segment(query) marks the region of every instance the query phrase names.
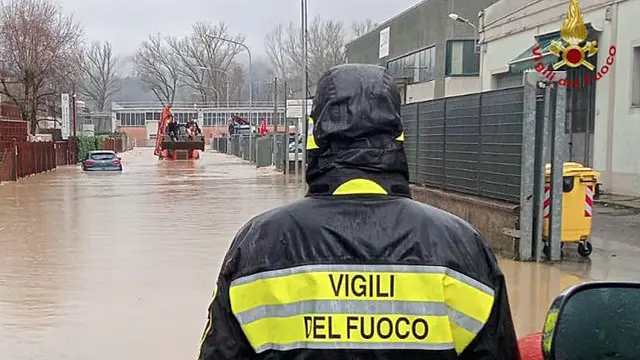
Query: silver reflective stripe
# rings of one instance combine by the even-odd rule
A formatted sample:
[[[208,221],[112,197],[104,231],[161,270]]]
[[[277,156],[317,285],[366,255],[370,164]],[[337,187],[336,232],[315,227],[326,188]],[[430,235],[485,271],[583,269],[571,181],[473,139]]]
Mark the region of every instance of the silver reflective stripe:
[[[309,314],[354,314],[381,315],[400,314],[408,316],[448,316],[451,321],[464,328],[475,335],[483,328],[483,323],[456,311],[445,304],[440,302],[381,301],[341,300],[309,300],[290,304],[260,306],[237,314],[236,317],[240,325],[243,326],[264,318],[280,317],[281,318]]]
[[[239,278],[231,282],[231,286],[237,286],[253,282],[257,280],[261,280],[297,274],[315,272],[374,272],[405,273],[440,274],[445,274],[481,291],[492,297],[494,296],[494,290],[490,287],[468,276],[444,266],[399,265],[354,265],[332,264],[323,264],[321,265],[309,265],[282,269],[263,272]]]
[[[381,342],[374,343],[370,342],[296,342],[287,344],[267,343],[254,350],[258,354],[268,350],[285,351],[299,349],[352,349],[375,350],[430,350],[434,351],[453,350],[455,349],[454,343],[447,343],[433,344],[422,342],[409,342],[403,343]]]

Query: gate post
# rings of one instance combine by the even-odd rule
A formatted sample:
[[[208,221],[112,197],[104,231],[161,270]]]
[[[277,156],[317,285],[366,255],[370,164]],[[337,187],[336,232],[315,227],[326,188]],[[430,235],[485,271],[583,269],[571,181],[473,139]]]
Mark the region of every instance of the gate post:
[[[550,124],[551,134],[550,141],[551,139],[551,202],[549,232],[550,260],[555,261],[561,260],[562,211],[563,195],[563,168],[566,157],[566,141],[565,130],[566,108],[566,88],[559,85],[558,81],[562,79],[566,79],[566,72],[556,72],[557,80],[551,83],[550,89],[551,97],[551,107],[549,116],[552,120]]]
[[[524,75],[523,123],[522,128],[522,148],[520,210],[519,223],[520,232],[519,251],[519,261],[530,261],[533,257],[534,233],[533,229],[534,225],[535,191],[534,181],[535,165],[536,112],[537,97],[539,76],[536,72],[526,71]]]
[[[566,79],[566,72],[556,71],[552,81],[537,72],[527,71],[524,75],[524,103],[521,181],[520,218],[520,233],[519,256],[522,261],[532,260],[543,261],[543,230],[546,175],[545,168],[547,161],[551,162],[550,197],[550,221],[548,239],[550,260],[556,261],[561,259],[562,180],[563,165],[567,155],[565,130],[566,106],[566,89],[560,85],[560,80]],[[544,107],[538,106],[540,98],[544,98]]]
[[[11,157],[12,167],[11,178],[12,176],[12,181],[18,181],[19,176],[18,173],[18,150],[17,143],[15,138],[13,138],[12,141],[12,145],[11,149],[13,150],[12,153]]]

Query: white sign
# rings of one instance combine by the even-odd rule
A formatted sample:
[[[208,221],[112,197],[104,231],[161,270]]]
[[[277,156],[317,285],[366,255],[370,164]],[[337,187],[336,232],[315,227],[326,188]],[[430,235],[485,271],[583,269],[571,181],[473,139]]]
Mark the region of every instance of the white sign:
[[[382,29],[379,34],[379,58],[383,58],[388,56],[389,54],[389,41],[390,29],[391,28],[387,27],[383,29]]]
[[[83,124],[83,132],[82,130],[83,136],[94,136],[95,134],[95,128],[94,124]]]
[[[61,124],[62,139],[67,139],[71,136],[70,129],[70,97],[68,93],[62,93],[61,96],[61,120],[62,126]]]
[[[303,100],[287,100],[287,115],[286,113],[287,118],[301,118],[303,110]],[[307,113],[311,113],[312,106],[314,101],[310,98],[307,102]]]

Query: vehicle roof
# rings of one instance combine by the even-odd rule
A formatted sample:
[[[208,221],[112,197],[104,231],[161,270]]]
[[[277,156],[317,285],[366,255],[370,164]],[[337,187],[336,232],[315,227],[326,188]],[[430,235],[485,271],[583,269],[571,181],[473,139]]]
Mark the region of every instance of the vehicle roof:
[[[91,154],[101,154],[99,153],[106,154],[116,154],[116,152],[111,150],[95,150],[88,153]]]

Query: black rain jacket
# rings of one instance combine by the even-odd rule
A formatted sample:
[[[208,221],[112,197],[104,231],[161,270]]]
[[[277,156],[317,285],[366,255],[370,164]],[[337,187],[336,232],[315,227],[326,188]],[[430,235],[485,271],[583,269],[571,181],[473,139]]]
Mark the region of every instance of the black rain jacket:
[[[304,199],[259,215],[248,222],[237,234],[224,260],[209,311],[209,320],[202,339],[199,360],[283,359],[383,359],[422,360],[459,359],[463,360],[490,359],[510,360],[519,359],[516,339],[503,275],[492,252],[478,232],[465,221],[448,213],[412,200],[409,187],[407,162],[403,148],[403,133],[400,114],[400,98],[393,79],[385,69],[371,65],[341,65],[331,69],[320,79],[311,114],[312,125],[308,139],[308,169],[306,175],[309,191]],[[307,301],[296,303],[301,310],[318,291],[310,281],[300,292],[293,278],[277,278],[284,284],[279,293],[269,294],[264,281],[252,289],[242,286],[256,279],[324,267],[339,268],[350,267],[363,269],[393,266],[392,272],[407,266],[420,269],[442,270],[451,279],[462,279],[493,294],[493,303],[473,338],[461,349],[443,348],[422,349],[419,341],[410,345],[353,343],[343,339],[336,343],[327,342],[326,333],[345,331],[335,318],[333,324],[304,317],[306,335],[321,336],[325,343],[301,342],[276,344],[274,339],[292,338],[296,322],[274,304],[239,313],[244,303],[306,296]],[[456,313],[450,310],[452,304],[473,306],[477,299],[453,295],[468,288],[448,283],[428,288],[406,288],[402,291],[420,294],[447,292],[445,321],[456,322]],[[331,311],[353,304],[341,301],[330,303],[313,300],[306,313]],[[399,335],[413,330],[417,337],[423,329],[414,319],[414,328],[409,327],[409,317],[401,317],[394,321]],[[445,336],[457,326],[430,325],[433,336]],[[352,335],[368,324],[353,317],[346,318]],[[336,275],[330,283],[337,296],[341,278]],[[255,319],[267,317],[272,310],[274,315],[261,324],[251,324]],[[394,313],[410,306],[405,302],[398,304]],[[354,179],[360,179],[359,184],[340,187]],[[359,302],[371,307],[389,303]],[[378,331],[386,332],[387,321]],[[396,273],[399,282],[404,274]],[[332,326],[338,330],[326,330]]]

